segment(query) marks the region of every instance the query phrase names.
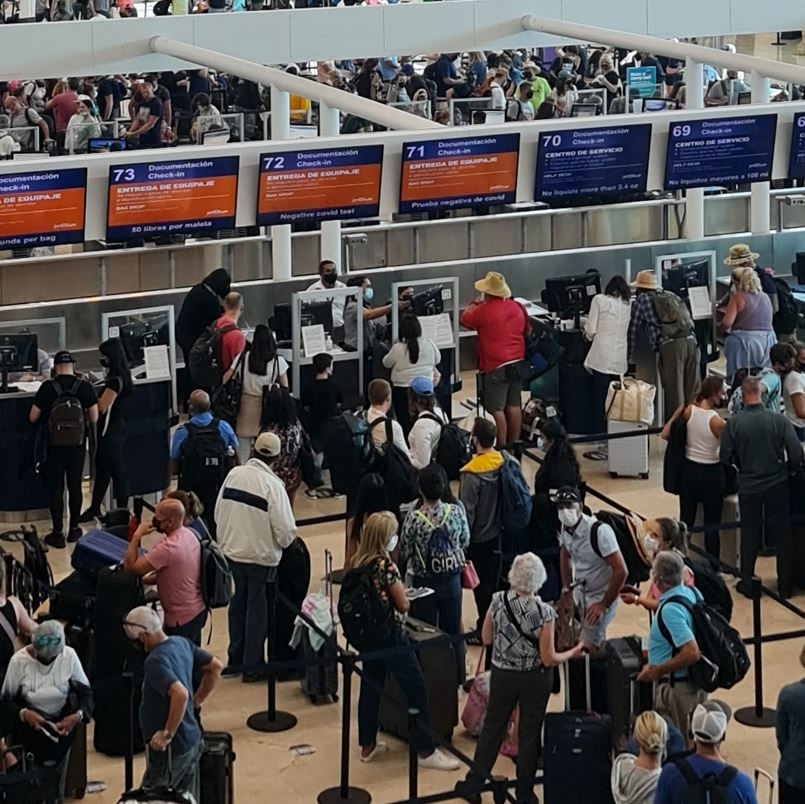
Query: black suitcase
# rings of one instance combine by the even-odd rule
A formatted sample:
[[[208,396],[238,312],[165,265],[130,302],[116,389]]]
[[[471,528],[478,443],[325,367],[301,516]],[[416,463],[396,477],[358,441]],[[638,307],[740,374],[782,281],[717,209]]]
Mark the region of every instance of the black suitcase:
[[[336,632],[334,625],[334,630],[318,651],[314,651],[310,641],[310,633],[303,636],[302,643],[302,655],[306,663],[318,659],[319,665],[306,664],[302,671],[301,686],[303,693],[315,704],[326,701],[338,702],[338,677]],[[325,594],[332,602],[332,555],[329,550],[325,550]]]
[[[76,726],[67,767],[65,789],[65,798],[72,799],[81,799],[85,796],[87,784],[87,745],[86,724],[82,722]]]
[[[444,739],[450,740],[454,729],[458,722],[458,681],[453,644],[446,642],[416,651],[423,672],[428,696],[430,727]],[[408,740],[408,719],[406,698],[394,677],[388,674],[385,685],[385,693],[382,698],[379,715],[380,729],[386,733]],[[406,633],[413,645],[423,645],[436,637],[445,637],[444,633],[434,626],[409,617],[405,624]]]
[[[232,735],[226,732],[203,732],[203,746],[200,764],[200,804],[234,804],[234,783],[233,766],[236,756],[233,750],[233,744]]]
[[[107,672],[120,675],[124,667],[135,669],[142,666],[143,656],[127,637],[122,625],[125,616],[134,608],[144,603],[143,589],[139,577],[125,573],[119,568],[104,567],[98,573],[95,613],[95,625],[96,643],[103,648],[96,651],[93,668],[93,672]]]
[[[38,766],[28,767],[28,756],[24,750],[19,747],[12,747],[6,750],[15,754],[19,759],[21,770],[16,770],[8,773],[0,771],[0,801],[16,804],[56,804],[54,774],[48,773],[48,769]]]
[[[595,712],[599,714],[608,714],[607,691],[607,664],[606,655],[602,655],[592,658],[587,655],[581,658],[573,659],[566,663],[565,679],[568,685],[568,689],[566,693],[567,709],[578,711]]]
[[[51,617],[58,619],[83,628],[90,627],[93,621],[97,584],[97,577],[77,570],[69,574],[51,590],[49,612]]]
[[[97,672],[92,679],[92,687],[95,699],[94,726],[94,747],[97,752],[110,756],[124,756],[130,751],[130,729],[133,724],[133,753],[138,754],[144,751],[144,742],[138,718],[138,714],[141,701],[142,670],[130,680],[119,672]],[[133,685],[133,707],[130,700],[131,690]],[[133,712],[134,722],[130,723],[130,712]]]
[[[606,644],[606,663],[607,711],[613,722],[613,733],[616,744],[619,738],[627,736],[630,732],[632,718],[644,711],[653,709],[653,685],[649,683],[638,683],[634,680],[639,673],[643,664],[642,644],[638,635],[608,640]]]

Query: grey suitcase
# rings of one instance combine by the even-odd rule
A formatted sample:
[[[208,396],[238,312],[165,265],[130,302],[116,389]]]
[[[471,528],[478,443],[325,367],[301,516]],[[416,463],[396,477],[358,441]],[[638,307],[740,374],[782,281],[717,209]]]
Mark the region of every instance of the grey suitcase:
[[[624,438],[612,439],[608,441],[608,470],[611,477],[627,476],[648,479],[649,475],[649,436],[647,434]],[[611,434],[648,429],[648,425],[634,422],[626,422],[609,419],[607,425],[607,432]]]

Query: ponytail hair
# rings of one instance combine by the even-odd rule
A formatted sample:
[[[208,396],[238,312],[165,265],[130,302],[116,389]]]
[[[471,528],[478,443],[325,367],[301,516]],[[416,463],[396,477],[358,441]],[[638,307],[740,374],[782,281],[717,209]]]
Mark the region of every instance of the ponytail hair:
[[[400,340],[406,343],[411,363],[417,363],[420,355],[420,348],[419,339],[422,334],[421,325],[416,316],[412,314],[407,314],[401,319],[399,327]]]
[[[717,376],[710,375],[703,380],[694,398],[695,403],[699,403],[706,399],[711,397],[718,393],[723,389],[724,383],[723,379]]]
[[[663,542],[669,544],[675,550],[684,556],[687,556],[688,550],[688,530],[686,524],[678,519],[664,517],[662,518],[657,518],[656,521],[660,528]]]

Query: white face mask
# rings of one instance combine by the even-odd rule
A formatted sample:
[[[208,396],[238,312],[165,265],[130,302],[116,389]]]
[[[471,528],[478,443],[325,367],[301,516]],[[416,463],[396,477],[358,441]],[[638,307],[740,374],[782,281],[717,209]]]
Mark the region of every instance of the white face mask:
[[[654,557],[658,551],[659,545],[659,541],[652,536],[648,535],[644,537],[643,544],[646,552],[648,556]]]
[[[43,88],[37,88],[33,93],[33,98],[39,100],[43,99],[46,94],[46,90]]]
[[[387,545],[387,553],[391,554],[397,546],[398,542],[398,536],[396,531],[391,537]]]
[[[541,450],[546,450],[546,444],[545,439],[541,436],[540,435],[537,439],[537,448]]]
[[[561,523],[566,527],[572,527],[578,523],[580,517],[576,507],[563,507],[558,509],[558,517]]]

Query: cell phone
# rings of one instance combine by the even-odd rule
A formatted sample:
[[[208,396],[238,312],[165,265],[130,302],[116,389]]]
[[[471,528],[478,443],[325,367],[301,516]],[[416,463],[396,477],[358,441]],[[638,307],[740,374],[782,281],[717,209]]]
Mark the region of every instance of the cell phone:
[[[50,721],[46,720],[40,725],[40,730],[42,734],[55,743],[59,742],[62,736],[57,729],[55,725]]]

